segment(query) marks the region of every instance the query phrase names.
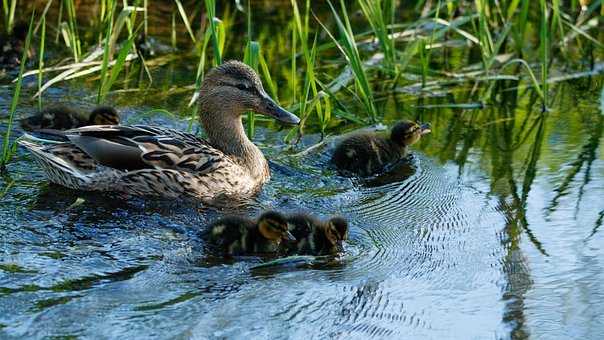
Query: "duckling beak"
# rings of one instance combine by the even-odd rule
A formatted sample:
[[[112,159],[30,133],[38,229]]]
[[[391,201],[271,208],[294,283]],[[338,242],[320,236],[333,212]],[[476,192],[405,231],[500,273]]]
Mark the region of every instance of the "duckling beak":
[[[431,124],[429,123],[422,123],[420,127],[421,131],[421,135],[423,135],[427,134],[431,132]]]
[[[285,235],[284,239],[287,241],[296,241],[296,239],[291,232],[287,231],[287,233]]]
[[[300,120],[297,116],[281,107],[271,98],[270,98],[263,90],[261,94],[262,100],[261,108],[258,111],[268,116],[270,116],[283,123],[296,125],[300,123]]]

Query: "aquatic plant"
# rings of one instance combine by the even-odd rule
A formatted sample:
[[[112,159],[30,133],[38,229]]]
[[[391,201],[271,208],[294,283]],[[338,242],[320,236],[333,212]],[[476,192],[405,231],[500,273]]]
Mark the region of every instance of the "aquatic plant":
[[[7,164],[10,160],[15,150],[16,143],[11,145],[11,133],[15,115],[21,92],[23,77],[25,70],[29,50],[31,43],[33,31],[33,27],[35,12],[31,14],[28,30],[22,55],[20,62],[19,71],[16,84],[15,84],[8,117],[8,121],[6,125],[6,131],[3,138],[2,149],[0,160],[0,170],[4,170]]]

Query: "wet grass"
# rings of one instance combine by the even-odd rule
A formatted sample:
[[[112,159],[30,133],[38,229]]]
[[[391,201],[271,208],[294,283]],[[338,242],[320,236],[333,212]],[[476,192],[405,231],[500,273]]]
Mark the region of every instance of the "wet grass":
[[[8,120],[5,134],[4,134],[2,146],[2,153],[0,159],[0,171],[4,171],[6,165],[11,159],[15,151],[16,145],[15,143],[11,143],[11,132],[21,92],[23,77],[28,56],[28,52],[32,41],[33,29],[35,13],[33,13],[29,22],[28,30],[20,63],[19,72],[15,86],[8,115]]]
[[[210,0],[199,3],[176,0],[169,5],[163,2],[102,0],[93,10],[92,22],[79,14],[75,0],[62,0],[40,4],[44,13],[37,22],[34,38],[39,40],[38,69],[23,73],[25,77],[37,74],[39,103],[42,108],[42,94],[54,85],[77,78],[96,80],[97,103],[111,102],[119,91],[155,91],[158,97],[184,92],[190,93],[189,107],[194,105],[205,73],[210,67],[221,64],[225,57],[243,60],[258,70],[269,93],[302,119],[302,124],[290,131],[286,138],[291,141],[308,132],[332,133],[344,124],[367,125],[385,120],[384,107],[390,95],[414,90],[422,97],[454,91],[452,84],[477,88],[494,89],[496,80],[517,79],[516,86],[528,88],[538,96],[544,110],[548,107],[552,67],[559,70],[559,65],[573,65],[574,70],[584,67],[575,61],[603,51],[597,18],[602,7],[602,1],[593,1],[583,7],[577,2],[513,0],[496,2],[485,0],[463,1],[417,1],[414,7],[419,15],[409,15],[408,7],[391,0],[329,1],[322,6],[311,6],[311,1],[291,1],[282,12],[290,14],[269,30],[254,31],[256,23],[267,18],[252,15],[261,4],[250,1],[239,1],[236,10],[231,5]],[[188,86],[169,84],[151,86],[153,71],[183,58],[194,58],[195,80]],[[141,48],[141,42],[147,42],[154,34],[177,50],[168,54],[148,55]],[[56,50],[64,47],[70,51],[69,60],[60,64],[44,58],[46,49]],[[3,0],[4,25],[9,29],[15,22],[13,1]],[[249,112],[245,121],[248,135],[254,136],[258,118]],[[487,90],[478,98],[470,98],[470,102],[485,104],[492,102],[493,91]],[[160,22],[148,13],[173,11]],[[46,26],[49,32],[55,32],[57,40],[49,45]],[[157,24],[166,26],[163,35],[157,33]],[[450,57],[464,50],[464,59]],[[244,22],[245,33],[234,27]],[[57,18],[47,18],[47,11]]]

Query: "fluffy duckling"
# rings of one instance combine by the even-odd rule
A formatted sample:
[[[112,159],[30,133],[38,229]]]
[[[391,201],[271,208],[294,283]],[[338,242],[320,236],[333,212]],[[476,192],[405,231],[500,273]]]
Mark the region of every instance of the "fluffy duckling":
[[[21,23],[14,26],[13,30],[11,35],[6,35],[4,34],[0,35],[0,67],[14,67],[20,64],[23,51],[25,47],[25,41],[29,27],[25,24]],[[33,49],[28,50],[28,57],[33,56]]]
[[[363,177],[374,175],[383,170],[386,166],[396,162],[407,155],[409,146],[419,141],[422,136],[430,132],[430,124],[420,124],[409,121],[399,121],[392,129],[389,137],[382,136],[374,133],[356,133],[340,142],[333,153],[331,161],[342,175],[355,175]]]
[[[99,106],[95,108],[87,115],[78,112],[73,109],[63,105],[60,105],[47,108],[30,117],[20,120],[22,128],[26,131],[33,131],[43,129],[65,130],[94,125],[119,125],[120,121],[119,115],[113,107],[105,106]]]
[[[333,217],[327,221],[321,221],[307,214],[296,214],[288,217],[288,221],[291,234],[295,237],[296,241],[287,243],[283,246],[288,254],[307,255],[326,255],[335,254],[342,251],[342,242],[348,238],[348,223],[343,217]]]
[[[290,241],[294,241],[295,237],[288,231],[288,222],[285,216],[277,212],[269,211],[264,213],[255,221],[248,218],[235,216],[224,217],[213,223],[209,227],[205,232],[203,236],[211,246],[227,255],[233,256],[260,253],[276,253],[282,240]]]

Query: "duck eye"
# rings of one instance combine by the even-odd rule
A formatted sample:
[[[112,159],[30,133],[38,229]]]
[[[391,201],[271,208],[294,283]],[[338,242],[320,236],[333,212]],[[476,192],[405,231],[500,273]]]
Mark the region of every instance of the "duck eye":
[[[251,89],[251,87],[246,84],[240,83],[241,84],[237,84],[234,86],[240,90],[245,91],[250,91]]]

